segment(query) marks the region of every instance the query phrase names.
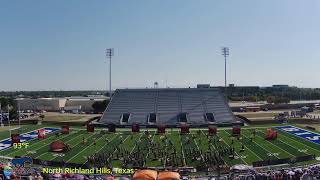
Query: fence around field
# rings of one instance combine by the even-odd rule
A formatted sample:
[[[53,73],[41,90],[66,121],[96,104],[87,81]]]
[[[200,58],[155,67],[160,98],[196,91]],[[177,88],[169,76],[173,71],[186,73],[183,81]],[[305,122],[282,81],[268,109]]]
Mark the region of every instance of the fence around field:
[[[45,166],[62,167],[79,168],[79,167],[84,168],[89,168],[89,165],[86,163],[82,164],[74,163],[61,162],[55,161],[48,161],[37,159],[33,159],[33,164]]]
[[[269,160],[263,161],[259,161],[253,162],[253,167],[269,166],[272,165],[287,164],[291,164],[306,161],[313,160],[315,159],[315,155],[307,155],[305,156],[300,156],[292,158],[276,159]]]

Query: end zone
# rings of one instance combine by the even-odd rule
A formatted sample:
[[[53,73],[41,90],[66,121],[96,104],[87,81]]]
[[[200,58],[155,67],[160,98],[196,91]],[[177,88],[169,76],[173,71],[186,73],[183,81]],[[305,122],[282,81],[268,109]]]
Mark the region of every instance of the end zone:
[[[23,142],[29,141],[34,139],[38,137],[38,130],[40,129],[38,129],[25,133],[21,134],[20,137],[20,141]],[[0,143],[0,151],[4,150],[12,146],[12,143],[11,138],[6,138],[8,139],[1,140]],[[45,130],[45,134],[49,134],[61,130],[58,128],[52,128],[47,127],[43,128],[39,128]]]
[[[317,144],[320,145],[320,134],[313,132],[300,128],[290,125],[286,125],[288,126],[276,126],[275,128],[285,132],[301,138],[303,139]]]

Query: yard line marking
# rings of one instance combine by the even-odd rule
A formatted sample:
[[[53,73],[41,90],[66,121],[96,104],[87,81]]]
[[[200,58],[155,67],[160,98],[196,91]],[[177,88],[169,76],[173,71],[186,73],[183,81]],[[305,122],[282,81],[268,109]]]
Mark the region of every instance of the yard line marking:
[[[286,153],[287,153],[292,156],[295,157],[294,155],[288,152],[280,147],[277,146],[271,143],[270,141],[266,140],[264,141],[266,141],[272,145],[272,148],[274,146],[275,147]],[[275,154],[275,156],[279,159],[281,158],[279,157],[277,157],[279,155],[276,156]],[[260,138],[264,138],[262,137],[258,135]],[[262,131],[257,130],[260,132]],[[270,153],[272,153],[271,151]]]
[[[287,143],[279,139],[276,140],[278,140],[285,144],[286,144],[297,150],[299,153],[298,149]],[[295,157],[296,157],[298,156],[292,155],[292,154],[288,152],[290,154]],[[262,133],[264,134],[263,131]]]
[[[43,153],[33,158],[35,159],[43,155],[48,153],[49,152],[44,152],[46,153]],[[36,149],[37,150],[38,150],[44,147],[45,146],[47,146],[51,143],[47,143],[49,144],[46,144]],[[72,134],[68,134],[68,135],[57,139],[57,140],[64,139],[62,138],[67,137],[71,135]],[[76,135],[76,137],[77,137],[77,136]],[[73,138],[72,137],[72,139],[73,139]]]
[[[198,151],[200,151],[200,149],[195,139],[196,138],[193,139],[197,147]],[[202,159],[205,163],[206,165],[208,164],[204,161],[204,157],[202,153],[200,154]],[[202,131],[201,130],[201,132],[202,132]]]
[[[295,134],[296,133],[291,133],[286,131],[281,128],[282,127],[284,126],[274,126],[271,128],[274,128],[281,131],[281,132],[285,132],[286,133],[302,139],[313,143],[317,145],[320,145],[320,143],[315,142],[311,140]],[[317,136],[320,134],[317,132],[306,130],[304,128],[297,126],[297,127],[292,125],[288,125],[288,127],[295,128],[296,128],[303,131],[313,134]]]
[[[130,156],[131,155],[133,151],[136,147],[138,143],[137,142],[130,152]],[[139,141],[140,141],[143,134],[142,132],[138,140]],[[129,137],[128,135],[127,139]]]
[[[34,131],[35,131],[46,128],[56,128],[54,127],[43,127],[41,128],[35,129],[25,132],[19,135],[22,135],[30,133]],[[9,140],[11,140],[11,137],[3,139],[0,140],[0,141]],[[18,127],[13,129],[9,129],[7,130],[12,130],[21,129],[21,126],[20,128]],[[52,133],[51,131],[50,135]]]
[[[75,155],[71,157],[71,158],[66,161],[67,162],[69,162],[77,156],[88,148],[91,147],[92,144],[93,146],[94,142],[93,142],[80,151]],[[102,137],[100,137],[95,141],[99,141],[103,136],[100,136]],[[77,146],[79,144],[78,142]]]
[[[30,149],[33,151],[39,150],[39,149],[43,148],[43,147],[48,145],[49,143],[50,145],[50,141],[47,145],[47,142],[46,144],[35,149]],[[19,149],[21,150],[14,151],[6,155],[9,156],[11,154],[16,153],[27,149]],[[77,133],[75,132],[76,133],[71,133],[66,136],[62,136],[59,138],[55,140],[59,140],[65,137],[67,137],[71,135]],[[34,144],[33,145],[41,143],[43,143],[43,141],[40,141]],[[28,147],[28,148],[29,149],[31,146]]]
[[[19,132],[20,141],[23,142],[29,142],[29,143],[37,139],[37,134],[38,130],[43,129],[47,130],[47,132],[48,135],[50,135],[55,132],[58,131],[58,128],[48,127],[42,127],[44,128],[40,128],[29,131],[21,134]],[[2,140],[0,140],[0,143],[5,145],[7,147],[2,147],[0,150],[0,151],[4,151],[9,149],[14,146],[12,144],[12,140],[10,137]],[[10,130],[20,129],[20,127],[16,128]],[[50,129],[51,131],[52,132],[48,132]]]
[[[119,134],[113,134],[113,136],[109,142],[108,143],[104,143],[106,144],[102,146],[97,152],[99,155],[100,151],[102,151],[102,150],[105,146],[110,144],[118,135]],[[84,163],[82,164],[85,164],[87,163],[87,161]]]
[[[70,148],[73,148],[80,144],[81,143],[83,142],[80,141],[77,143],[72,147]],[[88,137],[88,139],[95,135],[94,133]],[[50,159],[50,161],[56,158],[58,157],[54,157],[53,159]],[[69,140],[65,142],[68,142],[72,140],[72,139]],[[83,135],[82,133],[81,135]],[[77,137],[78,137],[78,136],[77,135]],[[76,138],[76,137],[75,136],[75,138]],[[73,139],[74,139],[74,138],[73,137]]]
[[[109,159],[113,157],[113,155],[117,150],[117,148],[115,148],[115,149],[111,155],[112,156],[109,156],[107,160],[109,161]],[[122,144],[128,139],[130,135],[129,135],[123,140]],[[120,145],[121,145],[121,144],[120,143]]]
[[[244,145],[246,149],[248,149],[251,153],[252,151],[252,154],[256,156],[258,159],[263,160],[260,156],[250,149],[248,146]]]
[[[215,149],[217,148],[212,145],[213,144],[210,145],[208,142],[208,146],[211,146]],[[203,131],[202,129],[201,132],[205,137],[206,135]],[[229,165],[223,158],[221,159],[226,163],[224,164]],[[206,140],[206,142],[207,142],[207,141]],[[226,144],[226,143],[225,142],[225,144]]]
[[[186,166],[186,161],[183,147],[182,142],[181,136],[179,132],[180,143],[181,147],[181,149],[183,157],[184,166]]]
[[[249,165],[249,163],[248,163],[240,156],[239,155],[236,151],[234,151],[237,156],[247,165]],[[230,147],[228,143],[225,142],[223,138],[222,137],[223,142],[229,147]],[[225,132],[229,135],[230,135],[226,130],[222,130]]]
[[[153,135],[151,143],[153,143],[156,132],[156,130]],[[148,157],[150,153],[150,149],[149,147],[148,152],[146,156],[146,161]],[[143,166],[145,166],[145,163],[147,162],[145,161]]]
[[[253,140],[253,142],[263,149],[270,153],[270,154],[278,159],[281,159],[277,156],[279,155],[276,155],[262,146],[258,143]],[[247,138],[246,134],[245,136],[243,132],[242,134]],[[289,152],[289,154],[290,154],[290,153]]]
[[[259,156],[253,151],[245,145],[244,144],[245,147],[257,157],[259,158],[257,159],[264,160]]]
[[[106,144],[102,146],[97,152],[97,153],[101,153],[100,152],[105,146],[110,144],[118,135],[119,134],[117,134],[113,135],[113,136],[109,142],[108,143],[104,143]]]
[[[66,143],[76,138],[78,138],[79,135],[83,136],[82,135],[84,134],[80,134],[76,136],[69,140],[64,143]],[[44,154],[52,153],[50,152],[46,152],[36,157],[35,158],[35,159],[40,157],[41,156],[46,155]],[[52,159],[50,159],[50,161],[54,159],[57,158],[55,157]]]
[[[296,142],[308,147],[319,152],[320,152],[320,150],[314,148],[308,145],[306,145],[299,141],[289,136],[284,135],[284,137],[288,138]],[[286,134],[291,135],[289,133]],[[284,133],[286,133],[285,131]],[[296,135],[295,137],[297,137]]]
[[[278,146],[276,146],[277,148],[281,149],[283,151],[294,157],[297,157],[294,155],[285,150],[286,150]],[[267,140],[267,142],[268,142],[273,145],[270,141]],[[264,134],[262,131],[258,130],[260,132]],[[281,141],[281,140],[280,140]],[[275,146],[275,145],[274,146]]]

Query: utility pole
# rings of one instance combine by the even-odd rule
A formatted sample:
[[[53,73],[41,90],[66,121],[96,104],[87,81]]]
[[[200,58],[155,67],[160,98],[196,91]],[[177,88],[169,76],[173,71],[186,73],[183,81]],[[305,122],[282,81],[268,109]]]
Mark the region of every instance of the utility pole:
[[[1,103],[0,102],[0,108],[1,120],[0,118],[1,122],[1,127],[4,127],[3,120],[2,107]]]
[[[7,107],[8,113],[8,123],[9,127],[10,139],[11,137],[11,131],[10,118],[10,108],[8,103]]]
[[[227,58],[229,55],[229,48],[227,47],[222,47],[222,55],[224,56],[225,64],[225,95],[227,92],[227,71],[226,73],[227,69]]]
[[[20,107],[19,102],[17,103],[18,107],[18,119],[19,129],[20,127]]]
[[[111,76],[111,64],[112,56],[114,56],[114,49],[112,48],[107,48],[106,51],[106,58],[109,58],[110,63],[109,66],[109,96],[111,100],[112,91]]]

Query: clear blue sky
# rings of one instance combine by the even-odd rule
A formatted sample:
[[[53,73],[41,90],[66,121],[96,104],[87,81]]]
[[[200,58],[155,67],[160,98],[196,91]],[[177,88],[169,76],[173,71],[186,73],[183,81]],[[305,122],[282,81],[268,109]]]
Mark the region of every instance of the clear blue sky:
[[[43,0],[22,1],[14,0],[2,0],[0,4],[0,73],[1,79],[0,90],[76,90],[107,89],[107,65],[104,52],[107,47],[115,47],[115,53],[113,67],[113,88],[130,87],[151,87],[155,81],[159,81],[159,86],[182,87],[194,86],[198,83],[210,83],[214,85],[224,85],[224,63],[220,48],[225,45],[230,47],[230,55],[228,65],[228,83],[234,83],[238,85],[255,85],[266,86],[274,84],[287,84],[302,87],[320,87],[320,0],[268,0],[264,1],[250,0],[123,0],[92,0],[57,0],[53,1]]]

